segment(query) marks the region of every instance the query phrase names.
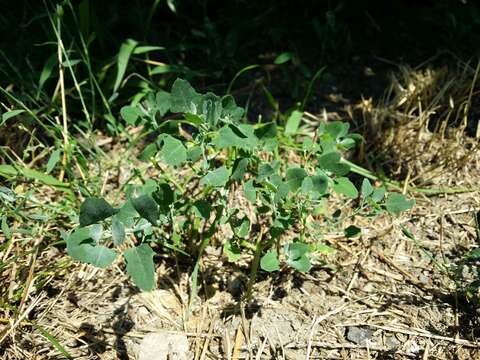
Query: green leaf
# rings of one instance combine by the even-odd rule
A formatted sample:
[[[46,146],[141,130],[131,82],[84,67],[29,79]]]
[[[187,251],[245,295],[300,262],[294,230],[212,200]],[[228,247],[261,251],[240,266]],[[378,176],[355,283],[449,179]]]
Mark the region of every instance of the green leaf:
[[[212,209],[210,203],[204,200],[198,200],[193,204],[193,208],[196,215],[206,220],[208,220],[210,217]]]
[[[115,246],[122,245],[125,239],[125,228],[123,223],[119,220],[117,216],[114,216],[112,219],[111,230],[113,242]]]
[[[386,202],[386,208],[389,213],[394,215],[398,215],[402,212],[408,210],[413,207],[415,203],[415,199],[407,200],[407,199],[405,195],[397,193],[392,193],[388,195]]]
[[[355,186],[348,178],[342,177],[334,180],[333,187],[334,191],[340,194],[346,195],[347,196],[351,198],[356,198],[358,195],[358,191]]]
[[[7,177],[22,176],[30,179],[37,180],[46,185],[54,187],[59,190],[63,191],[73,196],[73,192],[70,188],[70,184],[65,183],[59,180],[52,176],[39,171],[16,165],[15,166],[9,165],[0,165],[0,176]]]
[[[158,150],[157,144],[155,143],[151,143],[146,146],[142,152],[139,157],[140,160],[145,161],[145,162],[150,161],[151,158],[154,157]]]
[[[308,257],[306,254],[309,252],[310,248],[308,245],[300,242],[294,242],[286,245],[286,254],[287,256],[286,263],[298,271],[303,272],[308,272],[312,266]]]
[[[51,155],[47,163],[47,167],[46,172],[47,174],[51,172],[54,168],[55,166],[58,162],[60,158],[61,151],[60,149],[56,149]]]
[[[253,150],[258,143],[258,140],[254,134],[253,126],[244,123],[241,127],[230,124],[227,124],[221,128],[218,132],[216,137],[213,142],[217,146],[221,149],[226,148],[235,147],[242,148],[248,150]]]
[[[294,54],[290,52],[283,52],[275,58],[274,63],[276,65],[280,65],[285,63],[289,61],[294,58]]]
[[[47,60],[44,66],[40,75],[38,87],[38,94],[40,94],[41,90],[42,90],[45,83],[52,75],[52,74],[56,68],[58,62],[58,58],[56,54],[52,54]]]
[[[0,124],[1,127],[6,121],[7,121],[11,118],[12,118],[26,111],[24,110],[19,109],[17,110],[11,110],[6,112],[2,114],[2,120]]]
[[[237,158],[234,163],[232,172],[231,179],[235,181],[239,181],[242,180],[247,170],[250,160],[249,158]]]
[[[190,113],[196,115],[201,113],[200,105],[201,97],[186,80],[181,79],[177,79],[174,83],[171,90],[171,99],[170,110],[175,113]]]
[[[131,199],[133,206],[140,216],[145,219],[149,221],[152,225],[156,225],[159,217],[160,216],[158,206],[152,196],[148,195],[143,195],[136,198]]]
[[[314,197],[318,197],[325,194],[328,189],[328,177],[324,175],[316,175],[312,176],[305,177],[302,183],[301,190],[303,193],[312,195]]]
[[[318,159],[318,165],[320,168],[331,172],[338,176],[342,176],[347,174],[350,171],[350,167],[346,164],[340,163],[341,157],[340,153],[335,151],[331,151],[333,152],[328,152],[321,155]]]
[[[284,130],[285,135],[293,135],[297,133],[300,123],[301,120],[303,116],[303,112],[301,112],[297,110],[296,110],[291,113],[291,114],[288,119],[285,128],[285,132]]]
[[[174,166],[178,166],[182,164],[187,158],[187,150],[181,141],[169,135],[165,135],[162,137],[163,141],[163,145],[160,154],[164,160],[167,165]]]
[[[289,168],[286,173],[286,183],[290,191],[294,192],[302,186],[302,183],[304,179],[308,176],[307,172],[302,168],[298,167],[292,167],[294,168]]]
[[[9,225],[8,226],[7,217],[5,216],[6,215],[2,216],[1,226],[0,228],[2,231],[6,240],[10,240],[11,236],[12,236],[12,232]]]
[[[171,97],[170,93],[163,91],[158,91],[155,98],[156,100],[156,106],[160,112],[160,116],[164,116],[170,109],[171,101]]]
[[[68,254],[76,260],[93,265],[100,268],[106,268],[114,261],[117,255],[115,251],[104,246],[98,245],[91,239],[91,228],[79,228],[71,234],[66,240]]]
[[[277,252],[273,250],[269,250],[265,255],[263,255],[260,261],[260,266],[262,270],[269,272],[277,271],[280,270],[280,265],[279,260],[277,254]]]
[[[287,264],[298,271],[303,272],[309,272],[312,267],[312,265],[309,258],[305,255],[304,255],[299,258],[295,260],[286,260]]]
[[[348,238],[352,238],[357,236],[361,234],[361,229],[353,225],[349,225],[344,231],[345,236]]]
[[[157,188],[152,194],[154,199],[159,206],[160,212],[164,214],[169,212],[170,206],[174,203],[175,199],[175,194],[171,187],[166,183],[159,183]]]
[[[227,240],[224,245],[223,249],[223,253],[227,256],[229,262],[233,263],[239,260],[241,256],[241,251],[238,245],[230,240]]]
[[[155,274],[153,258],[154,252],[148,244],[142,244],[138,246],[127,250],[123,253],[126,263],[126,271],[132,278],[136,286],[137,286],[144,291],[149,291],[153,289],[155,285]]]
[[[117,213],[119,211],[113,208],[109,203],[102,198],[92,197],[86,199],[82,204],[80,208],[80,217],[79,215],[80,226],[82,227],[99,222]]]
[[[249,234],[250,230],[250,220],[246,217],[242,218],[244,219],[239,219],[235,221],[231,221],[231,223],[232,229],[235,235],[240,238],[247,238]]]
[[[207,93],[201,97],[200,108],[201,106],[201,114],[205,117],[206,122],[214,126],[218,123],[221,117],[222,113],[222,103],[219,97],[212,93]]]
[[[136,40],[128,39],[121,45],[118,55],[117,62],[117,73],[115,82],[113,90],[114,94],[118,90],[125,74],[130,57],[136,46],[138,44]]]
[[[374,192],[374,188],[372,186],[370,182],[366,177],[364,180],[363,178],[361,189],[361,195],[364,199],[368,197]]]
[[[242,108],[237,106],[233,97],[229,95],[225,95],[227,96],[222,97],[221,101],[222,103],[222,113],[221,117],[225,119],[225,121],[233,123],[237,122],[243,117],[244,111]]]
[[[383,187],[377,188],[373,191],[373,192],[371,196],[372,200],[377,203],[381,201],[385,197],[386,191],[385,187],[381,186]]]
[[[199,160],[202,155],[202,151],[201,147],[197,146],[196,146],[189,148],[187,151],[187,159],[192,162],[195,162]]]
[[[261,181],[267,178],[275,173],[275,169],[269,164],[267,163],[263,163],[259,165],[257,179],[259,181]]]
[[[228,181],[229,179],[229,174],[230,176],[228,169],[224,166],[221,167],[209,172],[201,179],[200,184],[203,185],[215,187],[221,187],[225,185]]]
[[[244,194],[246,199],[251,203],[254,204],[256,203],[257,195],[253,180],[251,179],[244,184],[243,189]]]
[[[138,46],[133,50],[133,54],[137,54],[136,55],[154,51],[163,50],[165,50],[165,47],[157,46]]]
[[[124,119],[127,124],[131,125],[135,125],[137,120],[144,114],[142,112],[138,107],[134,106],[128,105],[121,108],[120,113],[121,117]]]

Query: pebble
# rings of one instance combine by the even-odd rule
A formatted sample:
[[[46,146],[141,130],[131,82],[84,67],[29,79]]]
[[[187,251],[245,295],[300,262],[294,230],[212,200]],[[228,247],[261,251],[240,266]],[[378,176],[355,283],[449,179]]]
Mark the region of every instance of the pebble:
[[[175,334],[165,331],[161,331],[153,333],[147,334],[140,343],[138,351],[138,360],[168,360],[172,359],[181,360],[186,360],[190,359],[189,355],[189,345],[187,336],[182,334]]]
[[[347,327],[347,333],[346,335],[348,340],[358,345],[366,345],[368,340],[369,342],[372,338],[374,331],[370,329],[363,327],[349,326],[351,327]]]

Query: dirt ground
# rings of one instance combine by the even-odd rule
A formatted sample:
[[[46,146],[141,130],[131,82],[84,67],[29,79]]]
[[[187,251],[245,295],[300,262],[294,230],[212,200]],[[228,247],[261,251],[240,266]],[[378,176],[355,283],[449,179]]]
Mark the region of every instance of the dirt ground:
[[[75,263],[65,266],[65,270],[50,277],[43,291],[30,293],[25,317],[9,331],[3,352],[3,359],[65,359],[43,332],[30,325],[26,319],[35,319],[36,324],[54,337],[76,359],[138,359],[142,341],[148,334],[171,340],[173,355],[176,346],[188,345],[188,353],[163,358],[176,359],[277,359],[480,359],[479,327],[476,294],[463,291],[466,285],[477,279],[477,263],[464,256],[479,245],[478,228],[474,218],[480,211],[480,153],[477,149],[478,140],[470,136],[440,136],[426,130],[423,122],[406,122],[391,114],[391,131],[399,134],[393,140],[386,131],[367,146],[384,148],[394,175],[406,183],[415,177],[415,184],[438,188],[463,188],[457,192],[444,190],[433,194],[411,191],[417,202],[413,210],[394,220],[387,216],[362,224],[363,232],[360,238],[348,239],[341,234],[325,234],[324,242],[336,250],[333,254],[327,255],[307,275],[286,270],[269,275],[260,272],[251,303],[239,305],[239,298],[247,280],[249,256],[235,265],[228,264],[218,245],[208,248],[201,264],[201,291],[189,313],[189,277],[192,267],[161,256],[157,258],[158,290],[140,294],[133,286],[119,263],[106,271]],[[369,110],[366,98],[364,103],[344,107],[344,113],[326,115],[345,117],[350,113],[352,122],[379,119],[380,110],[374,106]],[[50,248],[37,256],[36,267],[41,268],[66,256],[61,250]],[[384,109],[390,107],[390,114],[406,113],[405,109],[383,104]],[[452,161],[436,159],[441,151],[448,151]]]

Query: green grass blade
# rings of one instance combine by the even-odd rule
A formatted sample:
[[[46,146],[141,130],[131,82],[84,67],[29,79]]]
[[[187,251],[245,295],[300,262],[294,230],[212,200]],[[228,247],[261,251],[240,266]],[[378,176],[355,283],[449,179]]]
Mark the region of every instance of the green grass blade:
[[[57,339],[43,328],[40,326],[32,322],[29,323],[42,334],[51,344],[54,348],[58,350],[61,354],[65,356],[66,359],[72,360],[74,359],[72,355],[63,347]]]

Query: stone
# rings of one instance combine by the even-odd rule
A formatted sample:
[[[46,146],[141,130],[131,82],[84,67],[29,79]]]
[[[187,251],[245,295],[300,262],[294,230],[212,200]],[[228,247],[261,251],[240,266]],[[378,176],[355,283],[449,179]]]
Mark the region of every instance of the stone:
[[[186,360],[190,359],[188,337],[183,334],[173,334],[166,331],[158,331],[160,332],[151,333],[146,335],[141,342],[138,349],[138,360],[168,360],[172,359],[181,360]]]
[[[371,345],[371,340],[374,332],[370,329],[363,327],[349,326],[351,327],[347,327],[347,333],[346,335],[348,340],[358,345],[366,345],[368,341]]]

